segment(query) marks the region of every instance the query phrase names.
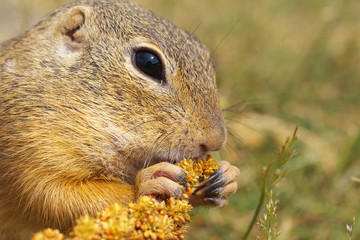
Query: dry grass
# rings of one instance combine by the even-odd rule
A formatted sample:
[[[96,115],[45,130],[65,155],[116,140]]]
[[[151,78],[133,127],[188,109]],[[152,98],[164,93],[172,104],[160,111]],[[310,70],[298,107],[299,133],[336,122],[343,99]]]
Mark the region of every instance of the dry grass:
[[[225,112],[229,123],[229,141],[221,156],[226,159],[234,159],[233,163],[240,167],[242,174],[239,180],[240,190],[230,200],[230,205],[222,209],[202,209],[195,211],[188,239],[238,239],[242,237],[251,218],[261,191],[262,167],[274,158],[274,150],[293,130],[297,122],[300,126],[300,136],[296,147],[300,153],[289,165],[289,174],[274,191],[274,197],[279,198],[278,211],[280,239],[348,239],[348,234],[344,226],[355,216],[360,219],[359,195],[360,183],[351,179],[360,179],[360,96],[359,92],[360,66],[360,4],[359,0],[334,1],[316,0],[276,1],[222,0],[181,0],[138,0],[138,2],[191,32],[201,22],[195,34],[212,50],[218,76],[218,80],[224,108],[234,106]],[[0,41],[13,36],[33,23],[47,12],[67,1],[23,0],[0,0]],[[352,232],[352,239],[360,239],[360,230],[355,226]],[[249,239],[260,234],[255,227]]]

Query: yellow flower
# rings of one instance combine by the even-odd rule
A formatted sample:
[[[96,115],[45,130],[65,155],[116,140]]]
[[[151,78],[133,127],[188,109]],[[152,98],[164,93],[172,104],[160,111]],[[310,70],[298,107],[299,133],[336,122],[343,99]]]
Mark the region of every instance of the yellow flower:
[[[184,233],[187,229],[186,223],[190,221],[189,212],[193,209],[189,202],[186,194],[190,194],[203,181],[212,175],[215,171],[219,169],[219,165],[209,156],[206,160],[202,159],[192,160],[183,160],[177,165],[186,170],[186,176],[188,184],[188,189],[184,192],[184,196],[183,200],[171,198],[160,200],[152,196],[144,196],[139,199],[137,203],[129,203],[126,207],[115,203],[108,208],[98,214],[97,218],[86,216],[80,218],[70,235],[70,240],[100,240],[107,239],[111,240],[130,239],[140,239],[163,240],[165,239],[184,240]],[[64,236],[57,230],[46,229],[46,230],[35,235],[31,240],[63,240]]]
[[[210,177],[215,171],[219,169],[219,166],[217,162],[209,155],[206,160],[202,159],[199,158],[194,161],[190,159],[190,160],[185,159],[180,162],[175,165],[177,165],[182,168],[186,171],[186,179],[189,186],[188,187],[187,193],[190,195],[196,188],[200,183]]]
[[[62,234],[57,230],[53,230],[49,228],[41,232],[35,234],[32,238],[32,240],[62,240],[64,239],[64,235]]]

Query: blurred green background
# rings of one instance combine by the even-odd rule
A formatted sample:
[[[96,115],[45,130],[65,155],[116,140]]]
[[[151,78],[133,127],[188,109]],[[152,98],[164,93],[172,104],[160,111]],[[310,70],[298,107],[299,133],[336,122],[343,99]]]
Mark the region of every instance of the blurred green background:
[[[205,43],[213,55],[223,107],[231,109],[224,112],[228,121],[229,134],[227,146],[215,158],[229,160],[240,168],[239,191],[230,198],[228,206],[221,209],[198,209],[193,212],[192,223],[186,239],[242,239],[255,210],[260,193],[264,166],[275,158],[275,150],[293,131],[296,124],[300,124],[300,135],[296,147],[300,153],[288,164],[289,174],[274,190],[275,197],[280,200],[278,214],[280,221],[281,239],[349,239],[345,225],[350,223],[354,216],[358,218],[353,234],[353,239],[360,239],[360,88],[360,0],[261,0],[257,1],[245,0],[135,0],[142,5],[191,32],[200,24],[194,34]],[[0,41],[14,36],[35,23],[48,12],[69,1],[65,0],[0,0]],[[254,239],[260,232],[254,226],[249,239]]]

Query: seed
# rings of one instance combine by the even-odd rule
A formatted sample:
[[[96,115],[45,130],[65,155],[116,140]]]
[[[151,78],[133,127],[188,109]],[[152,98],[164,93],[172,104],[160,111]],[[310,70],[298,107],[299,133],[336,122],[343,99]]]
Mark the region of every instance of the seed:
[[[149,231],[145,231],[144,234],[145,239],[146,238],[150,238],[150,232]]]
[[[179,222],[184,223],[186,222],[186,221],[184,217],[185,216],[179,216],[179,218],[181,221]]]
[[[150,238],[151,236],[151,240],[157,240],[157,236],[156,233],[151,233],[151,234]]]
[[[164,234],[159,232],[158,231],[157,236],[160,240],[164,240],[165,238]]]
[[[149,215],[147,219],[149,223],[152,223],[154,219],[153,215]]]
[[[147,229],[147,226],[146,225],[142,225],[141,228],[141,229],[144,233]]]
[[[188,186],[187,193],[189,196],[192,194],[192,189],[189,187]]]

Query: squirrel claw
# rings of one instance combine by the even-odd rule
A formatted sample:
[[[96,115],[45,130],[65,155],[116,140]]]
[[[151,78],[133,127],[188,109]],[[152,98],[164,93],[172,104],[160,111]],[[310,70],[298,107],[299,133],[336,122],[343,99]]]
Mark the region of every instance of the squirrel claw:
[[[211,176],[207,179],[201,183],[191,196],[189,201],[194,205],[209,205],[213,206],[220,207],[224,206],[227,202],[226,197],[231,195],[236,192],[237,188],[237,184],[235,180],[234,180],[240,173],[237,167],[230,165],[230,163],[225,161],[219,162],[220,168]]]
[[[202,188],[200,187],[205,186],[207,185],[213,181],[219,178],[223,173],[223,169],[220,168],[220,169],[216,171],[207,179],[202,182],[199,187]]]

